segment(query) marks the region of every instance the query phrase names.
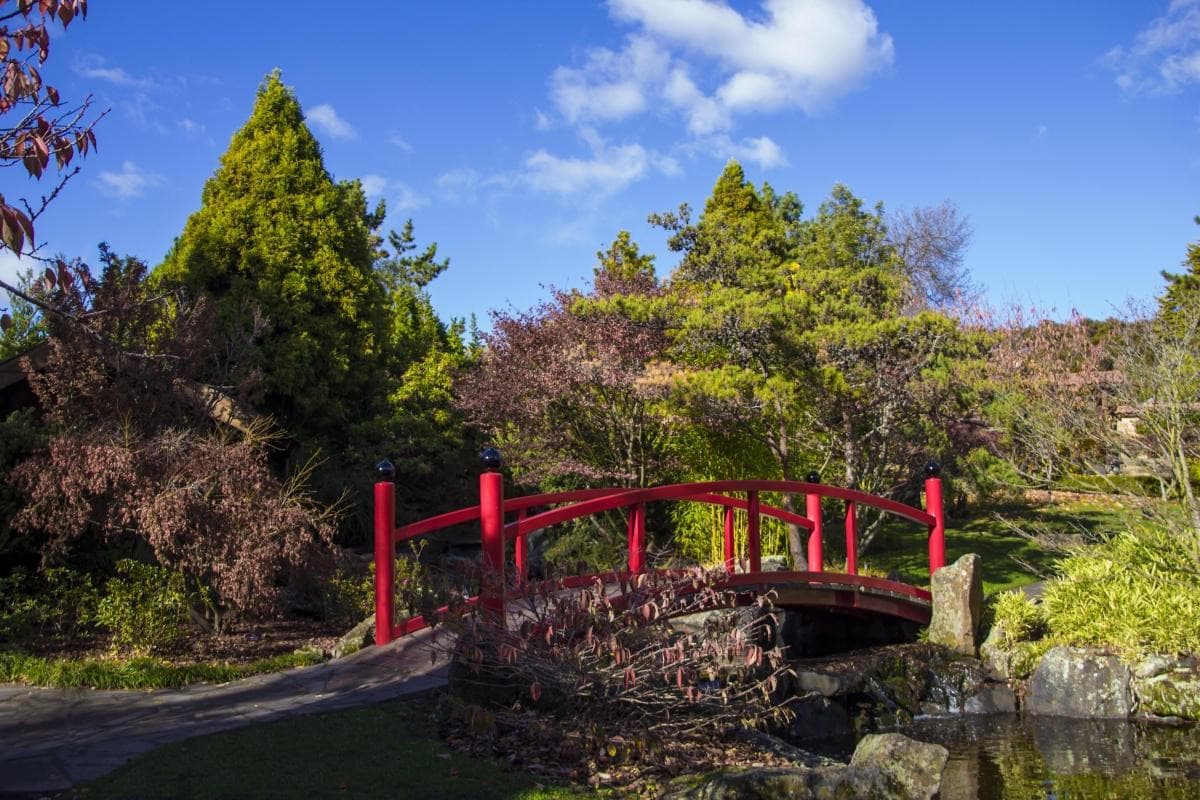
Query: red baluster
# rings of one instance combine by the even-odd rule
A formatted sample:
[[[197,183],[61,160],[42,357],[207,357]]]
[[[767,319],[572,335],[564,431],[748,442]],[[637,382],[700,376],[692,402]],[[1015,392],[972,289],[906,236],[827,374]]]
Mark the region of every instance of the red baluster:
[[[845,532],[846,554],[846,569],[848,574],[857,575],[856,551],[857,545],[856,506],[853,501],[846,501]]]
[[[808,539],[808,570],[814,572],[823,572],[821,495],[809,492],[806,496],[806,517],[814,524]],[[808,482],[814,484],[820,483],[820,476],[814,471],[808,475]]]
[[[392,640],[394,623],[394,569],[395,499],[394,468],[391,462],[385,459],[379,462],[375,467],[378,480],[374,486],[374,548],[375,570],[375,645],[384,645]]]
[[[485,471],[480,474],[480,519],[482,554],[482,573],[480,603],[486,613],[496,619],[503,620],[505,600],[504,553],[503,477],[500,472],[501,458],[497,449],[488,447],[481,454],[481,460]]]
[[[735,549],[735,510],[733,506],[724,506],[724,513],[723,550],[725,569],[728,574],[732,575],[735,571],[736,554]]]
[[[945,564],[944,517],[942,493],[942,488],[940,478],[940,464],[934,460],[930,460],[925,467],[925,504],[927,513],[934,517],[934,522],[930,529],[928,548],[929,549],[930,575]]]
[[[645,532],[645,504],[638,504],[629,508],[627,532],[628,560],[628,568],[631,573],[642,573],[645,568],[646,537]]]
[[[748,571],[754,573],[761,572],[760,531],[760,503],[758,491],[749,491],[748,496],[747,543]]]
[[[516,539],[514,547],[514,557],[516,574],[515,578],[518,586],[524,586],[527,578],[527,571],[528,549],[527,534],[521,534]],[[517,518],[518,524],[526,518],[526,509],[520,509],[517,513]]]

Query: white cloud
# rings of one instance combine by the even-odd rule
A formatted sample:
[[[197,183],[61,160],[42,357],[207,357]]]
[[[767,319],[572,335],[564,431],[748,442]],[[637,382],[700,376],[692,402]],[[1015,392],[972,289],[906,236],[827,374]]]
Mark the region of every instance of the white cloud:
[[[73,64],[73,71],[80,76],[96,80],[102,80],[117,86],[141,89],[151,89],[160,88],[159,82],[150,78],[135,76],[120,67],[110,66],[104,57],[94,54],[85,54],[77,55]]]
[[[426,206],[431,202],[427,196],[421,194],[405,183],[397,181],[389,184],[393,194],[389,210],[404,213]]]
[[[609,0],[609,9],[616,18],[640,26],[621,52],[595,48],[581,68],[560,67],[551,78],[551,95],[561,115],[570,122],[618,120],[655,107],[660,100],[684,113],[690,133],[701,136],[732,127],[735,114],[770,112],[793,108],[811,112],[893,62],[893,38],[879,31],[875,14],[860,0],[764,0],[757,16],[746,15],[716,0]],[[709,89],[701,89],[693,75],[711,76]]]
[[[331,104],[321,104],[310,109],[305,115],[307,120],[321,131],[334,139],[352,140],[356,138],[357,134],[353,127],[340,116]]]
[[[1133,94],[1144,92],[1153,93],[1176,93],[1191,84],[1200,82],[1200,0],[1172,0],[1165,14],[1153,19],[1146,28],[1139,32],[1129,46],[1115,46],[1101,60],[1116,72],[1115,82],[1123,91]]]
[[[551,79],[551,96],[560,113],[571,123],[594,121],[620,120],[647,109],[649,87],[661,80],[669,65],[670,56],[648,37],[631,36],[624,50],[618,53],[606,48],[597,48],[590,51],[585,65],[581,68],[558,67]]]
[[[589,158],[561,157],[541,149],[526,157],[523,181],[534,190],[563,195],[588,194],[595,198],[611,195],[644,176],[651,162],[651,157],[641,145],[634,144],[611,146],[592,130],[585,128],[580,132],[592,153]]]
[[[780,147],[771,139],[766,136],[754,138],[748,138],[736,143],[722,136],[718,143],[719,148],[735,159],[755,163],[764,169],[787,165],[787,159]]]
[[[394,132],[389,136],[389,142],[392,146],[396,147],[405,153],[413,153],[413,146],[398,133]]]
[[[381,176],[373,174],[363,175],[360,181],[363,191],[367,198],[381,195],[388,184],[387,180]]]
[[[125,161],[120,172],[103,171],[99,173],[95,186],[104,195],[121,199],[131,199],[142,195],[148,189],[162,185],[165,181],[162,175],[141,169],[133,161]]]

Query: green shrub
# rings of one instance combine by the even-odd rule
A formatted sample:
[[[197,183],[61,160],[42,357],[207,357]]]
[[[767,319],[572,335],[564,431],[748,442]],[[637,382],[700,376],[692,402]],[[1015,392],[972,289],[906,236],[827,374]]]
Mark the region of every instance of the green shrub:
[[[20,569],[5,577],[0,577],[0,640],[19,640],[41,635],[70,636],[93,624],[99,597],[90,575],[65,568],[49,568],[35,577]]]
[[[32,685],[73,688],[82,687],[101,689],[144,689],[171,688],[196,683],[223,683],[258,674],[318,664],[325,660],[322,654],[313,650],[302,649],[293,652],[239,664],[211,663],[175,665],[157,658],[141,656],[126,659],[104,658],[46,658],[15,651],[0,651],[0,682],[14,682]]]
[[[439,574],[419,559],[426,543],[422,542],[411,546],[412,556],[397,556],[394,561],[395,594],[394,599],[397,616],[402,618],[428,612],[461,599],[462,595],[450,577]],[[371,561],[366,574],[354,574],[340,568],[324,587],[325,610],[327,618],[349,624],[357,623],[375,611],[375,564]]]
[[[963,461],[959,470],[958,482],[971,501],[981,507],[988,507],[1010,502],[1020,497],[1026,482],[1011,463],[990,453],[986,448],[979,447],[971,451]]]
[[[1042,604],[1051,637],[1065,643],[1106,647],[1131,658],[1143,652],[1181,653],[1200,652],[1200,571],[1191,556],[1190,545],[1170,520],[1160,520],[1127,530],[1098,545],[1080,549],[1059,564],[1061,577],[1047,583]]]
[[[1153,476],[1081,474],[1066,475],[1055,483],[1055,488],[1060,490],[1112,494],[1121,494],[1139,497],[1158,498],[1161,494],[1160,481]]]
[[[118,576],[107,581],[104,597],[100,600],[96,614],[97,621],[112,632],[114,647],[142,652],[154,651],[175,644],[183,635],[182,627],[187,618],[188,598],[182,575],[160,567],[129,559],[117,562]]]
[[[1046,623],[1041,607],[1020,590],[1011,590],[996,595],[992,601],[993,626],[998,626],[1001,632],[1005,649],[1011,649],[1016,643],[1040,638],[1045,631]]]

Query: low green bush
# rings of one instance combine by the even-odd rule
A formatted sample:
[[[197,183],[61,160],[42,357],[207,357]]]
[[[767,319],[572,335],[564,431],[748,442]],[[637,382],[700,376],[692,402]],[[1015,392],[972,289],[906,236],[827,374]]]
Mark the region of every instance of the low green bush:
[[[174,688],[195,683],[223,683],[257,674],[316,664],[325,660],[322,654],[312,650],[299,651],[241,664],[212,663],[208,664],[174,665],[156,658],[143,656],[126,659],[110,658],[97,659],[44,658],[17,651],[0,651],[0,681],[65,688],[132,689]]]
[[[1055,484],[1057,490],[1129,495],[1139,497],[1156,498],[1161,496],[1160,480],[1152,476],[1081,474],[1066,475]]]
[[[412,546],[412,556],[400,556],[394,559],[395,607],[398,616],[411,616],[424,613],[462,599],[462,594],[451,576],[440,574],[419,559],[426,543]],[[375,611],[375,565],[372,561],[365,573],[356,574],[340,568],[324,585],[324,599],[326,618],[348,624],[355,624]]]
[[[1200,653],[1200,568],[1193,559],[1189,539],[1171,519],[1158,519],[1134,526],[1100,544],[1079,549],[1059,564],[1060,577],[1047,583],[1041,602],[1051,638],[1064,643],[1105,647],[1132,659],[1142,652],[1181,653]]]
[[[1000,629],[1005,648],[1010,649],[1019,642],[1031,641],[1041,637],[1045,631],[1046,621],[1041,606],[1020,590],[1011,590],[996,595],[991,602],[992,624]]]
[[[21,569],[15,570],[8,576],[0,577],[0,641],[20,640],[47,635],[68,636],[77,634],[93,625],[99,600],[99,594],[90,576],[67,568],[48,568],[34,576]]]
[[[114,647],[143,653],[165,648],[177,642],[183,635],[183,627],[188,615],[188,596],[182,575],[160,567],[125,558],[117,563],[118,576],[107,580],[104,596],[99,602],[95,616],[97,621],[112,632]]]

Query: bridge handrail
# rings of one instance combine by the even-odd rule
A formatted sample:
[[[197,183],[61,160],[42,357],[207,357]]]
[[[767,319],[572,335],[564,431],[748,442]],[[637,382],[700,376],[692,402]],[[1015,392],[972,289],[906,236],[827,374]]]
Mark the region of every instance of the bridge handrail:
[[[935,517],[929,513],[901,503],[855,490],[809,482],[771,480],[730,480],[668,485],[659,487],[626,490],[620,493],[596,497],[531,516],[505,526],[505,539],[528,534],[556,524],[605,511],[656,501],[690,499],[695,496],[706,497],[722,492],[769,492],[814,495],[834,498],[875,507],[922,525],[931,526],[935,524]],[[811,531],[814,523],[801,517]],[[766,509],[760,506],[760,513]]]
[[[547,493],[511,498],[505,498],[503,508],[505,514],[527,510],[533,507],[577,502],[623,494],[632,490],[627,487],[606,487]],[[394,538],[397,543],[446,528],[475,521],[480,518],[480,506],[476,505],[455,510],[397,527]],[[748,509],[748,500],[706,492],[693,496],[674,498],[719,505],[729,505],[742,510]],[[801,515],[769,505],[761,505],[760,513],[794,524],[811,531],[814,523]]]
[[[525,584],[529,534],[554,525],[616,509],[628,509],[628,571],[635,574],[646,572],[646,503],[666,501],[701,502],[724,507],[724,558],[726,571],[732,580],[736,573],[735,509],[746,510],[744,575],[749,579],[762,580],[760,549],[760,518],[766,514],[808,531],[808,568],[815,575],[824,571],[822,552],[822,498],[841,499],[845,504],[846,574],[856,576],[857,506],[872,507],[929,528],[929,566],[931,574],[945,563],[944,524],[939,464],[931,460],[925,469],[925,510],[857,490],[818,483],[812,475],[808,481],[750,479],[695,482],[645,488],[597,488],[548,493],[505,499],[498,452],[490,448],[481,455],[486,470],[480,477],[480,503],[402,526],[396,527],[394,469],[386,460],[375,467],[380,479],[375,485],[376,643],[383,644],[426,623],[415,618],[394,626],[394,568],[395,544],[432,531],[479,520],[482,550],[482,585],[478,601],[485,614],[503,616],[505,605],[505,542],[515,540],[518,585]],[[761,504],[759,493],[805,494],[805,514]],[[559,506],[530,516],[526,511],[539,506]],[[506,524],[506,517],[515,512],[517,519]]]

